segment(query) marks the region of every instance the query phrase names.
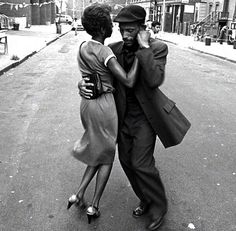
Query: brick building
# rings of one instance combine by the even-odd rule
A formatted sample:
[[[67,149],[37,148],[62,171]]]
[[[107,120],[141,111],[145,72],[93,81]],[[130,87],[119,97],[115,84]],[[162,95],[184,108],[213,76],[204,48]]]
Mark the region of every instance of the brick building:
[[[0,0],[0,14],[3,14],[13,19],[14,19],[22,24],[25,24],[26,27],[32,25],[46,25],[52,23],[54,23],[55,19],[55,16],[56,8],[54,0]]]
[[[146,10],[147,14],[147,19],[150,19],[151,21],[158,20],[164,26],[164,31],[182,33],[186,35],[190,34],[190,29],[189,25],[195,23],[199,23],[211,34],[217,36],[219,32],[220,28],[226,25],[230,27],[232,22],[236,22],[236,0],[127,0],[126,2],[129,4],[134,4],[141,5]],[[163,17],[163,12],[164,14],[165,17]]]

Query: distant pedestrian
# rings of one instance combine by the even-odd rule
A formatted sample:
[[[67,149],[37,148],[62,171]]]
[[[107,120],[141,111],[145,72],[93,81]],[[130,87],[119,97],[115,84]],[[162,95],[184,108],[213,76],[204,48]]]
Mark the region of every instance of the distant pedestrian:
[[[225,27],[224,25],[220,31],[220,34],[217,40],[221,45],[226,38],[226,35],[228,28],[229,27],[225,25]]]
[[[78,21],[77,18],[74,18],[73,22],[72,23],[72,28],[74,28],[75,32],[75,36],[77,36],[78,25]]]
[[[154,34],[158,34],[161,28],[161,23],[158,21],[154,21],[153,23],[152,21],[151,27],[154,33]]]
[[[139,67],[137,58],[135,58],[130,70],[126,73],[119,63],[110,47],[104,45],[104,40],[112,35],[112,21],[110,15],[110,6],[103,4],[95,3],[85,9],[82,18],[82,23],[87,33],[92,36],[91,40],[83,42],[80,46],[77,58],[82,77],[86,82],[95,76],[100,82],[100,91],[96,98],[88,99],[82,97],[80,108],[80,113],[84,131],[82,138],[78,140],[75,144],[73,152],[73,156],[87,165],[85,172],[80,184],[77,194],[70,197],[68,203],[68,210],[74,203],[83,208],[85,207],[84,196],[86,190],[92,179],[96,176],[96,183],[95,190],[91,205],[87,209],[88,222],[90,223],[91,219],[99,217],[100,213],[99,207],[99,203],[112,169],[116,148],[118,124],[117,112],[113,94],[114,89],[113,84],[115,78],[122,82],[123,85],[129,88],[135,84],[138,68]]]
[[[196,30],[196,35],[197,41],[202,41],[203,37],[203,29],[201,25],[197,25]]]
[[[151,25],[150,29],[146,29],[150,32],[150,37],[154,39],[157,38],[157,34],[159,33],[161,26],[160,22],[156,21],[153,21],[151,24]]]
[[[196,23],[192,23],[190,26],[191,36],[194,36],[196,34],[196,30],[197,24]]]
[[[148,29],[148,30],[152,28],[152,21],[151,20],[147,20],[146,23],[146,29]]]
[[[227,42],[229,45],[233,45],[233,44],[235,40],[235,35],[234,37],[232,29],[229,29],[228,32],[228,37]]]

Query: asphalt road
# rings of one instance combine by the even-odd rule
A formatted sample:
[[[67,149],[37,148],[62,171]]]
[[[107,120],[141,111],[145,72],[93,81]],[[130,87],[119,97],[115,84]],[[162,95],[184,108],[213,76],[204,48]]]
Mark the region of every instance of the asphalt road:
[[[85,39],[85,33],[81,31],[77,37],[71,32],[44,49],[19,66],[9,71],[0,77],[0,211],[0,231],[80,231],[88,230],[109,231],[144,231],[148,221],[147,217],[138,220],[131,217],[131,212],[138,202],[116,158],[111,176],[101,201],[101,217],[88,226],[85,214],[73,206],[68,212],[66,209],[68,197],[76,191],[84,170],[85,166],[72,158],[70,152],[73,144],[82,134],[82,128],[79,116],[79,108],[80,98],[77,92],[76,85],[79,78],[76,56],[79,42]],[[169,52],[165,83],[161,88],[169,97],[175,101],[192,123],[191,129],[181,145],[165,150],[158,139],[155,151],[156,162],[166,188],[167,196],[169,200],[169,210],[164,224],[160,231],[183,231],[187,230],[210,231],[236,231],[236,144],[235,140],[236,130],[235,118],[236,114],[236,93],[235,89],[236,79],[235,73],[236,65],[216,58],[191,51],[181,49],[176,46],[169,44]],[[94,183],[87,191],[87,200],[91,200]]]

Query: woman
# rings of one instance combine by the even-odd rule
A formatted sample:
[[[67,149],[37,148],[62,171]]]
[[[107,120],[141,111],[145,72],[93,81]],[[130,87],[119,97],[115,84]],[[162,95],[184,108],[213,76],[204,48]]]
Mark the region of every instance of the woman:
[[[85,130],[81,139],[76,142],[73,152],[74,157],[88,165],[86,169],[77,193],[69,198],[68,209],[74,204],[78,204],[80,208],[85,208],[84,195],[89,183],[97,173],[95,190],[91,206],[87,207],[88,224],[92,218],[96,218],[100,216],[99,206],[99,202],[111,172],[116,148],[116,143],[118,124],[115,102],[112,94],[114,90],[113,85],[113,78],[115,77],[125,85],[129,87],[133,86],[137,77],[138,69],[138,61],[136,57],[131,69],[127,75],[117,61],[115,56],[110,48],[104,45],[104,40],[112,35],[112,22],[110,16],[110,7],[104,4],[95,3],[85,9],[82,19],[82,23],[87,33],[93,36],[91,40],[81,44],[77,58],[81,73],[83,78],[92,74],[94,71],[99,74],[103,85],[103,93],[98,98],[91,100],[83,98],[81,100],[80,110],[82,123]]]

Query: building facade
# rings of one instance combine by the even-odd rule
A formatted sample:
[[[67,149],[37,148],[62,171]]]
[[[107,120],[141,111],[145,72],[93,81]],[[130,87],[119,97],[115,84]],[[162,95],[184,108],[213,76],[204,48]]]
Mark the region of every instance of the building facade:
[[[143,6],[147,13],[147,19],[152,21],[157,20],[162,24],[164,31],[169,32],[184,33],[182,34],[189,35],[190,33],[190,25],[193,24],[199,23],[203,25],[209,33],[217,35],[220,29],[225,25],[230,26],[232,22],[235,22],[236,18],[236,0],[127,0],[129,4],[135,4]]]
[[[204,2],[196,3],[195,16],[195,21],[200,23],[202,26],[205,32],[206,33],[216,38],[219,34],[220,29],[224,26],[229,26],[227,27],[231,28],[231,24],[236,22],[236,1],[234,0],[205,0]]]
[[[29,27],[31,25],[45,25],[49,24],[54,23],[55,19],[55,13],[56,9],[54,0],[0,0],[0,13],[5,15],[13,19],[21,24],[25,24],[25,27]]]
[[[80,19],[82,17],[83,11],[85,8],[93,3],[97,2],[100,3],[105,3],[111,6],[112,11],[111,14],[112,18],[114,18],[117,13],[126,5],[127,5],[129,0],[67,0],[66,13],[67,14],[71,16],[73,18],[75,17]]]
[[[145,9],[146,13],[146,20],[149,20],[154,21],[152,20],[153,18],[153,14],[150,14],[151,12],[152,1],[148,0],[127,0],[127,3],[130,4],[140,5],[141,6]]]
[[[93,3],[97,2],[100,3],[104,3],[109,2],[106,0],[67,0],[66,5],[66,14],[70,15],[72,18],[76,18],[75,17],[80,19],[82,17],[83,11],[86,7]]]
[[[194,18],[194,11],[195,9],[193,0],[164,0],[166,1],[160,0],[128,0],[129,4],[134,4],[142,6],[146,10],[147,16],[146,20],[150,20],[152,21],[156,20],[160,22],[161,23],[164,30],[164,31],[171,32],[177,32],[180,30],[185,32],[187,27],[187,23],[193,22]]]

